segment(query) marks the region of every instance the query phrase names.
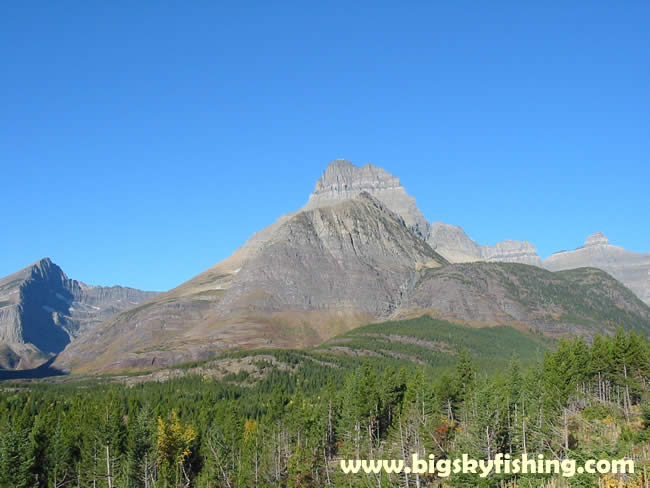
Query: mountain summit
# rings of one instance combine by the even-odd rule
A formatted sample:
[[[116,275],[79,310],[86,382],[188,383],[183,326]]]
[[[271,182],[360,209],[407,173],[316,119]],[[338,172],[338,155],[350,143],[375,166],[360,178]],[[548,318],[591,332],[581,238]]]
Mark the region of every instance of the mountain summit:
[[[600,232],[597,232],[587,237],[585,242],[584,247],[603,246],[609,245],[609,241],[605,235]]]
[[[357,197],[363,192],[368,193],[382,202],[394,212],[403,218],[407,227],[424,239],[428,238],[430,226],[428,222],[417,206],[415,199],[406,192],[399,179],[386,171],[369,163],[359,168],[347,160],[339,159],[330,163],[322,176],[317,182],[314,191],[310,196],[308,202],[303,208],[305,210],[332,205],[339,202]]]
[[[478,244],[469,237],[462,228],[438,222],[431,226],[417,206],[415,198],[409,195],[401,184],[399,179],[381,168],[368,163],[360,168],[344,158],[330,162],[322,177],[317,181],[315,188],[303,210],[326,206],[358,196],[362,192],[366,192],[386,204],[387,207],[404,219],[407,227],[429,243],[438,253],[453,263],[459,263],[479,261],[515,262],[540,266],[541,262],[534,245],[524,241],[505,240],[492,246]]]

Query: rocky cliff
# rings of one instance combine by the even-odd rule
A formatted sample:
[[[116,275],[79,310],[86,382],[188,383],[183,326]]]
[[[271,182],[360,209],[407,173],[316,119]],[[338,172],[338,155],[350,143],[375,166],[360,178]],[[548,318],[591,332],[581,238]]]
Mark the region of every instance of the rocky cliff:
[[[435,222],[432,227],[427,242],[438,252],[452,263],[463,263],[479,261],[498,262],[511,262],[541,266],[541,260],[534,245],[526,241],[507,240],[498,242],[494,246],[480,245],[471,239],[461,227],[439,222]]]
[[[120,311],[153,297],[155,293],[117,286],[111,287],[90,286],[78,281],[69,279],[61,269],[49,259],[45,258],[15,273],[0,280],[0,368],[21,368],[32,367],[52,354],[59,353],[74,338]]]
[[[418,208],[414,198],[406,193],[398,178],[384,170],[369,163],[362,167],[358,167],[346,160],[336,160],[329,164],[323,175],[317,182],[314,190],[303,209],[307,210],[327,206],[356,197],[363,192],[368,193],[382,202],[390,209],[404,219],[407,227],[426,240],[429,233],[429,223]]]
[[[461,227],[440,222],[434,222],[427,240],[431,247],[451,262],[456,263],[477,261],[482,259],[482,247],[470,238]]]
[[[621,247],[610,245],[606,236],[599,232],[587,237],[584,246],[572,251],[561,251],[552,255],[545,260],[541,260],[534,245],[526,241],[505,240],[497,243],[493,246],[476,244],[460,227],[436,222],[432,227],[427,242],[438,252],[452,263],[466,263],[479,261],[520,263],[543,267],[552,271],[556,271],[588,267],[594,267],[608,272],[635,293],[641,300],[650,305],[650,253],[643,254],[628,251]]]
[[[493,262],[508,262],[526,264],[537,266],[541,266],[542,261],[538,254],[535,246],[527,241],[504,240],[506,241],[497,242],[494,246],[485,245],[481,247],[481,253],[483,260]]]

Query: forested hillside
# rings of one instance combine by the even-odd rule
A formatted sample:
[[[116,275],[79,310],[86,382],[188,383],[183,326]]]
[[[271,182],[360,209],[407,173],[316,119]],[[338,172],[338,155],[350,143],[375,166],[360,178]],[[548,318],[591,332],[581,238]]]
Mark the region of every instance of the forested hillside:
[[[363,326],[336,337],[317,347],[312,351],[324,356],[361,358],[370,357],[404,361],[436,368],[451,367],[456,363],[458,353],[464,349],[474,356],[481,370],[493,372],[507,366],[509,358],[515,353],[528,365],[542,358],[545,351],[555,343],[552,339],[526,329],[519,330],[509,326],[475,327],[432,318],[428,315],[413,319],[398,321],[392,321]]]
[[[206,364],[187,365],[185,370],[197,372],[160,381],[136,382],[106,377],[104,382],[3,383],[0,398],[0,487],[179,487],[428,486],[473,487],[598,486],[597,475],[579,475],[565,480],[537,475],[517,479],[495,474],[486,479],[464,475],[443,479],[432,476],[342,474],[338,461],[343,458],[409,458],[412,453],[452,458],[465,453],[478,459],[492,458],[497,453],[542,453],[551,458],[570,456],[575,459],[632,457],[637,463],[636,474],[610,486],[645,487],[650,451],[650,407],[648,387],[650,378],[650,345],[644,338],[621,330],[612,338],[597,336],[591,346],[579,339],[564,342],[527,368],[516,355],[504,361],[505,366],[488,373],[466,349],[456,354],[449,368],[405,363],[407,367],[373,356],[359,358],[341,357],[339,363],[330,363],[311,353],[282,351],[253,360],[257,372],[228,373],[217,379],[205,374]],[[602,477],[600,484],[614,482]]]

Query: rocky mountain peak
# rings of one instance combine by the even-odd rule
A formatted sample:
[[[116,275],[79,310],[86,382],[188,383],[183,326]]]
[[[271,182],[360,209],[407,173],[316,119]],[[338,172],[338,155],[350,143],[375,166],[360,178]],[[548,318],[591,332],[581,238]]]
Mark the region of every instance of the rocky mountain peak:
[[[51,261],[50,257],[44,257],[27,268],[29,272],[29,277],[33,279],[48,280],[64,280],[68,278],[60,267]]]
[[[429,233],[429,223],[417,207],[415,199],[406,192],[399,179],[385,170],[369,163],[359,168],[348,160],[338,159],[330,163],[321,177],[316,183],[314,190],[303,210],[306,210],[333,205],[341,201],[358,197],[363,191],[368,193],[383,203],[391,210],[400,216],[409,228],[423,238],[427,237]]]
[[[115,313],[138,304],[156,295],[155,293],[116,286],[112,287],[90,286],[78,281],[69,279],[60,267],[46,257],[0,280],[0,368],[29,368],[45,360],[49,355],[59,353],[76,335],[97,325]]]
[[[481,255],[481,247],[469,237],[461,227],[440,222],[434,222],[427,241],[431,246],[452,262],[470,262],[480,259]]]
[[[36,262],[33,266],[38,267],[49,267],[56,266],[49,257],[44,257]]]
[[[605,235],[600,232],[597,232],[589,236],[588,236],[583,247],[601,246],[609,244],[609,240]]]
[[[399,179],[386,171],[369,163],[362,167],[358,167],[349,161],[341,159],[330,162],[322,177],[317,181],[313,195],[317,195],[332,193],[344,193],[376,190],[382,188],[402,188]]]

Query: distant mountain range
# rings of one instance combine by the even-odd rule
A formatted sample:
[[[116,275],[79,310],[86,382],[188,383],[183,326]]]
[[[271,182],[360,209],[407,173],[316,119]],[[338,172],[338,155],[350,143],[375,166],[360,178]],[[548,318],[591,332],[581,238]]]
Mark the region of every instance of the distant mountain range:
[[[584,248],[555,254],[543,262],[530,242],[504,241],[493,246],[480,245],[469,238],[462,228],[437,222],[430,224],[395,176],[370,164],[359,168],[344,159],[329,164],[303,209],[280,217],[277,222],[257,233],[232,256],[172,290],[157,295],[132,289],[90,287],[67,279],[58,267],[45,260],[0,281],[0,339],[8,348],[2,367],[28,367],[44,356],[59,353],[54,366],[67,370],[92,372],[168,365],[188,360],[204,359],[229,348],[300,347],[314,346],[363,324],[427,315],[480,326],[501,324],[529,328],[549,335],[607,333],[619,325],[647,334],[650,330],[650,254],[633,253],[611,245],[600,233],[589,238]],[[14,291],[21,275],[44,284],[35,302]],[[36,279],[51,272],[53,279]]]
[[[442,255],[452,262],[494,261],[499,262],[516,262],[534,265],[553,271],[573,269],[583,267],[596,267],[607,272],[623,283],[647,304],[650,304],[650,253],[643,254],[625,250],[621,247],[610,245],[608,240],[600,231],[588,236],[583,247],[570,251],[560,251],[543,260],[537,254],[535,246],[525,241],[521,242],[508,240],[498,243],[493,247],[479,245],[469,238],[461,228],[436,222],[433,226],[428,242]]]

